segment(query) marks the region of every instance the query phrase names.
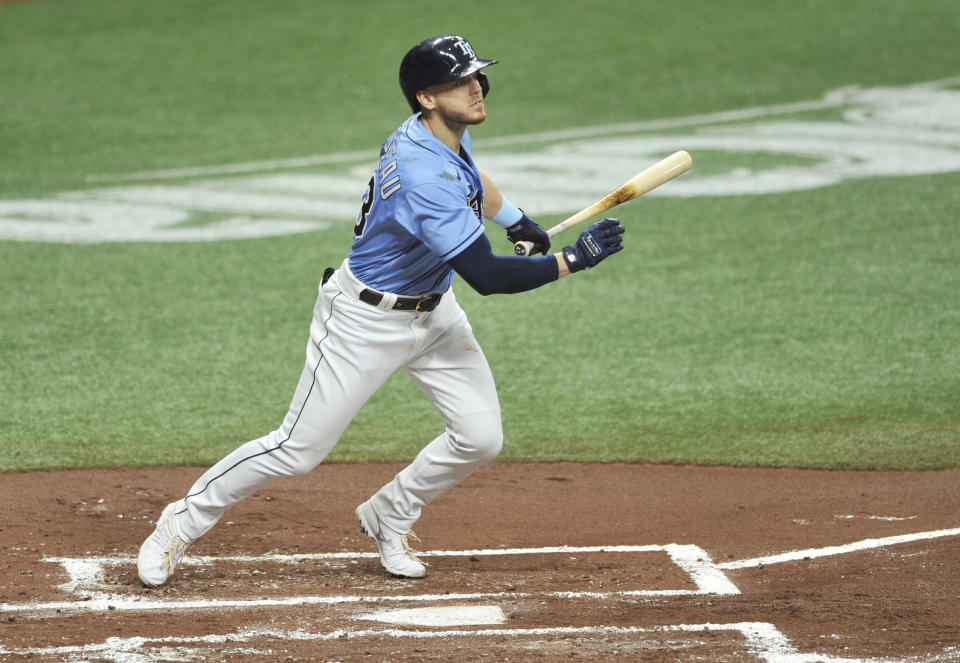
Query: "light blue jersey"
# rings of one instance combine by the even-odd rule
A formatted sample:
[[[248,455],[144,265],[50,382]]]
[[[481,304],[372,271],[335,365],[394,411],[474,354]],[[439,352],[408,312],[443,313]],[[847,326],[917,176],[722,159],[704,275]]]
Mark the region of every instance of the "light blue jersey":
[[[381,148],[379,163],[369,183],[355,227],[349,266],[354,275],[369,288],[404,295],[446,292],[455,276],[446,261],[454,257],[475,241],[483,232],[482,209],[483,191],[479,172],[472,161],[470,133],[464,134],[459,155],[453,153],[423,125],[418,112],[406,120],[387,140]]]

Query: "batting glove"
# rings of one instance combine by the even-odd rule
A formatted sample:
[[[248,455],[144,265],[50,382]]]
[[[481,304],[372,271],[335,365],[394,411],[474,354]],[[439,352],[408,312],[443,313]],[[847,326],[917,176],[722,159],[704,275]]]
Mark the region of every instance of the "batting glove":
[[[576,243],[572,246],[563,247],[562,254],[570,273],[593,267],[608,256],[622,250],[622,235],[625,231],[618,218],[608,218],[593,225],[581,234]]]
[[[547,232],[524,213],[520,220],[515,224],[506,228],[508,240],[514,244],[521,241],[533,242],[533,246],[529,253],[531,255],[538,252],[546,255],[551,245]]]

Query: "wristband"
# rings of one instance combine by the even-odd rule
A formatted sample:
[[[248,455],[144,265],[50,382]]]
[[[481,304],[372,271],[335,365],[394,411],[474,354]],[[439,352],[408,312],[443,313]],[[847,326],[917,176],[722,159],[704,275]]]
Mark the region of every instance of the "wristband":
[[[505,229],[514,225],[522,218],[523,212],[507,199],[503,198],[502,204],[497,214],[489,220]]]
[[[571,246],[565,246],[562,250],[562,255],[569,271],[572,273],[579,271],[585,268],[585,267],[580,260],[575,248]]]

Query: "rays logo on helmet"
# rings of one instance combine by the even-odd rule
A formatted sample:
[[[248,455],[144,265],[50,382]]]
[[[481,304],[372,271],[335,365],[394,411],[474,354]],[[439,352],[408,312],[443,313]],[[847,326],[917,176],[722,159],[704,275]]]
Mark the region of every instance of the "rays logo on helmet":
[[[454,45],[462,50],[464,55],[468,56],[472,60],[477,60],[478,58],[473,48],[466,40],[461,37],[457,37]]]

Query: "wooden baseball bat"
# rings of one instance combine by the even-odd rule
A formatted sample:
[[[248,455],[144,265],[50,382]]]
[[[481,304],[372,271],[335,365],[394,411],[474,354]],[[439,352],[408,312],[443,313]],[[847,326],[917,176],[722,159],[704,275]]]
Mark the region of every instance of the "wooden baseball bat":
[[[603,198],[549,229],[547,233],[550,238],[609,209],[646,193],[689,170],[692,164],[692,157],[685,151],[681,150],[674,153],[640,172]],[[514,244],[514,251],[516,255],[524,256],[529,255],[533,242],[522,241]]]

